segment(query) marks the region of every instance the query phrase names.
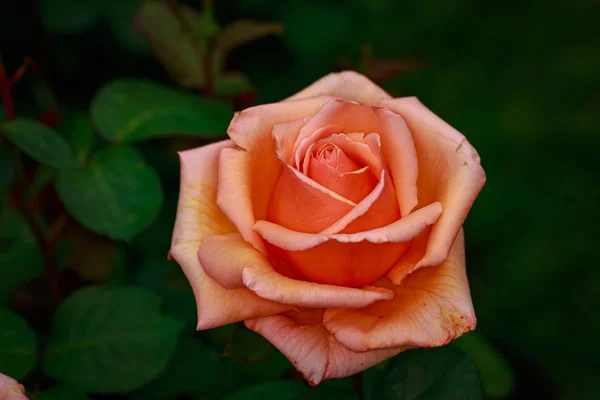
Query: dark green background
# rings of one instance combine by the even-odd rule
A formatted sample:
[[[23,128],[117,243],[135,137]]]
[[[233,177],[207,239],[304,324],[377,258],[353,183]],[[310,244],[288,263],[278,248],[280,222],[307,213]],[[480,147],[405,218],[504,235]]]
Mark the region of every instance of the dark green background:
[[[224,24],[242,17],[283,23],[284,34],[264,38],[232,52],[227,68],[245,72],[256,87],[255,103],[278,101],[346,63],[358,67],[361,45],[371,44],[375,57],[423,61],[422,66],[381,83],[394,96],[414,95],[465,135],[480,154],[488,179],[466,222],[468,270],[480,331],[501,350],[516,375],[515,388],[510,398],[585,399],[600,398],[600,347],[597,343],[600,330],[600,268],[598,259],[600,186],[597,178],[600,143],[600,61],[597,23],[600,8],[591,1],[527,1],[425,0],[415,1],[379,0],[318,1],[216,0],[217,21]],[[36,1],[4,1],[0,7],[0,50],[9,70],[16,69],[26,55],[37,61],[38,71],[15,90],[20,115],[35,116],[47,101],[42,86],[49,86],[62,106],[86,110],[93,94],[108,80],[119,77],[141,77],[172,83],[143,43],[126,44],[127,36],[118,36],[103,18],[73,34],[54,33],[44,27]],[[157,264],[149,254],[167,250],[179,177],[174,150],[201,142],[169,143],[160,140],[139,145],[147,162],[158,168],[165,192],[163,211],[152,233],[143,234],[133,245],[116,249],[134,259]],[[64,14],[75,19],[77,10],[65,7]]]

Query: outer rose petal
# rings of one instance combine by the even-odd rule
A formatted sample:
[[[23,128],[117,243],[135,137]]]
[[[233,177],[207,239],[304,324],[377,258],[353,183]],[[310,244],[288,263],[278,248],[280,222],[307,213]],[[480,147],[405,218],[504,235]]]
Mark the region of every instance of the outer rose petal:
[[[419,269],[406,278],[401,286],[393,286],[386,278],[375,284],[393,289],[397,294],[393,300],[379,302],[360,310],[328,309],[324,315],[324,325],[343,345],[354,351],[361,351],[402,346],[421,347],[433,347],[443,345],[475,328],[476,320],[470,296],[465,268],[464,245],[464,236],[461,231],[446,261],[439,266]]]
[[[376,106],[381,99],[389,99],[392,97],[365,76],[353,71],[345,71],[338,73],[332,73],[320,79],[301,91],[286,99],[286,101],[307,98],[315,96],[324,95],[335,97],[339,97],[346,100],[358,102],[367,105]]]
[[[227,287],[237,287],[246,285],[260,296],[264,298],[295,306],[318,307],[363,307],[376,301],[393,297],[389,289],[375,288],[364,290],[331,286],[296,280],[283,276],[276,272],[264,255],[255,249],[238,234],[230,234],[217,236],[209,236],[204,239],[199,251],[199,257],[207,274],[214,278]]]
[[[14,379],[1,373],[0,374],[0,400],[28,400],[25,394],[25,390],[24,386],[20,384]]]
[[[253,215],[251,199],[251,192],[249,172],[250,167],[249,162],[250,158],[249,154],[245,151],[237,149],[223,149],[220,153],[219,160],[217,194],[217,204],[230,221],[232,221],[245,239],[252,244],[255,248],[264,253],[266,252],[261,238],[252,229],[255,222]]]
[[[251,201],[254,219],[264,219],[267,213],[267,209],[272,190],[282,170],[282,166],[277,157],[275,142],[271,136],[274,125],[293,121],[313,116],[330,97],[321,97],[302,100],[269,104],[252,107],[236,113],[228,128],[228,135],[237,145],[248,151],[249,175],[252,196]]]
[[[192,287],[196,298],[198,313],[198,329],[206,329],[250,318],[280,313],[291,308],[261,298],[246,288],[227,290],[206,275],[197,257],[197,251],[204,236],[236,232],[235,228],[217,207],[216,202],[218,157],[221,150],[235,146],[231,141],[224,141],[180,153],[181,162],[181,186],[177,213],[170,254],[180,264]]]
[[[358,353],[349,350],[339,343],[335,339],[321,324],[322,310],[308,310],[299,313],[293,312],[281,315],[259,318],[245,321],[246,326],[262,335],[286,356],[311,385],[316,385],[325,379],[345,377],[362,371],[376,364],[401,352],[402,348],[385,349]]]
[[[480,164],[480,159],[476,151],[469,143],[465,137],[433,113],[415,97],[381,101],[380,105],[402,116],[405,120],[413,136],[418,155],[419,173],[418,183],[419,203],[422,205],[441,200],[445,212],[432,230],[425,255],[418,266],[430,266],[440,264],[446,257],[475,199],[485,183],[485,174]]]

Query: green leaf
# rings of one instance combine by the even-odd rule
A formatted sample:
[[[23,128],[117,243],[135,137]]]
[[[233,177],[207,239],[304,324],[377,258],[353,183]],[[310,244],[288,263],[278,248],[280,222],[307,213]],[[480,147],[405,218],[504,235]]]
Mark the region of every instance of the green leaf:
[[[188,281],[177,263],[166,259],[165,252],[159,257],[145,257],[140,261],[135,279],[136,284],[154,292],[163,299],[165,311],[190,327],[195,327],[197,316],[197,310],[193,292]]]
[[[59,385],[50,389],[44,390],[38,393],[37,397],[34,398],[37,400],[86,400],[90,399],[81,390],[65,385]]]
[[[8,123],[1,123],[0,129],[7,138],[32,158],[38,161],[60,169],[74,167],[76,164],[72,156],[71,150],[65,140],[53,130],[33,120],[22,119],[18,119]]]
[[[420,400],[439,399],[454,400],[478,400],[483,399],[479,378],[475,364],[467,353],[453,346],[447,346],[431,349],[420,349],[405,351],[394,358],[383,368],[372,368],[364,373],[364,395],[366,400],[385,400],[389,399]]]
[[[130,391],[145,384],[160,374],[169,361],[175,350],[181,326],[177,320],[159,313],[160,301],[157,296],[143,289],[134,287],[117,286],[115,287],[90,287],[78,290],[63,302],[54,315],[48,348],[42,362],[42,367],[45,373],[59,381],[70,383],[88,392],[103,393]]]
[[[128,50],[132,51],[139,54],[146,54],[150,52],[150,48],[144,37],[135,31],[134,27],[137,22],[134,17],[140,5],[145,0],[120,0],[117,2],[112,2],[107,12],[107,19],[113,35],[118,42]]]
[[[136,394],[135,399],[164,398],[180,395],[201,395],[203,399],[212,400],[220,400],[225,396],[248,385],[261,381],[279,378],[290,365],[286,358],[280,354],[273,357],[267,362],[250,366],[221,356],[221,352],[202,341],[200,335],[189,329],[181,337],[175,354],[162,374],[148,385],[143,388]]]
[[[150,397],[163,398],[184,394],[202,394],[204,398],[213,398],[209,395],[216,389],[214,389],[217,378],[219,362],[219,355],[217,351],[211,348],[190,333],[186,333],[181,337],[174,355],[161,375],[140,391],[140,398],[146,399]]]
[[[134,239],[131,243],[136,252],[143,256],[144,261],[151,256],[162,261],[166,261],[166,256],[170,250],[173,227],[175,222],[178,200],[178,193],[175,191],[166,191],[162,207],[159,214],[152,224]],[[146,152],[145,158],[155,162],[159,154]],[[164,177],[162,181],[167,181]]]
[[[508,362],[498,350],[493,345],[482,336],[476,332],[469,332],[453,342],[456,345],[471,355],[480,372],[485,397],[498,399],[507,397],[512,392],[514,385],[514,374]]]
[[[72,34],[88,29],[99,22],[103,18],[105,7],[109,4],[102,0],[41,0],[40,5],[40,15],[45,26],[52,32]]]
[[[206,38],[202,38],[202,15],[196,10],[186,5],[178,5],[182,16],[192,31],[185,29],[169,7],[164,2],[150,1],[142,5],[135,17],[137,30],[147,39],[155,55],[176,82],[181,86],[200,89],[204,86],[204,59],[207,45]]]
[[[232,116],[232,109],[227,103],[216,100],[208,99],[149,81],[138,79],[121,79],[109,83],[99,90],[94,99],[91,108],[92,118],[101,135],[110,141],[118,143],[123,142],[133,142],[160,136],[175,135],[184,135],[202,137],[217,137],[225,132]]]
[[[359,400],[359,396],[353,392],[351,388],[340,385],[330,384],[322,384],[316,387],[309,387],[305,382],[286,380],[279,380],[260,383],[245,388],[225,398],[225,400],[248,400],[252,399],[271,400],[331,400],[335,399],[354,400]]]
[[[93,123],[87,112],[76,110],[67,110],[64,114],[57,130],[69,145],[73,153],[74,157],[79,163],[83,163],[92,149],[96,138]]]
[[[161,183],[155,171],[145,163],[134,149],[126,147],[104,148],[84,166],[78,169],[60,171],[56,184],[58,194],[68,211],[84,226],[96,232],[104,234],[113,239],[129,241],[138,233],[151,223],[159,211],[162,200]]]
[[[35,366],[37,361],[36,348],[36,339],[34,331],[29,327],[25,319],[19,315],[7,309],[0,308],[0,371],[5,374],[10,376],[19,381],[32,371]]]
[[[225,349],[223,355],[230,358],[243,362],[254,363],[266,360],[275,354],[277,350],[271,343],[258,334],[240,325],[238,325]]]
[[[249,400],[253,399],[270,400],[296,400],[308,398],[307,394],[309,389],[303,382],[297,381],[280,380],[278,381],[265,382],[253,385],[226,397],[225,400]]]
[[[240,46],[258,39],[269,35],[280,34],[283,32],[283,25],[276,23],[261,22],[248,20],[239,20],[231,23],[217,36],[215,46],[215,71],[220,72],[223,68],[226,58],[230,51]]]
[[[9,300],[13,291],[23,284],[37,277],[41,276],[43,270],[42,265],[42,256],[35,237],[28,224],[17,213],[10,209],[4,208],[0,213],[0,304],[5,303]]]

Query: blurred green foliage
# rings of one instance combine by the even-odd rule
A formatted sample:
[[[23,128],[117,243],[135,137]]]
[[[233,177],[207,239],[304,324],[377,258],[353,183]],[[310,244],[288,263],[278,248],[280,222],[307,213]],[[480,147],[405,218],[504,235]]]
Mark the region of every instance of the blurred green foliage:
[[[9,1],[0,11],[0,54],[8,72],[17,70],[27,55],[36,61],[13,89],[18,121],[12,123],[1,108],[0,183],[0,370],[22,380],[41,400],[103,398],[96,393],[128,392],[118,398],[148,399],[353,398],[449,398],[455,384],[480,399],[477,382],[480,376],[486,399],[600,399],[600,348],[595,343],[600,327],[600,272],[596,258],[600,195],[597,166],[600,126],[600,56],[596,23],[600,7],[590,1],[553,2],[531,1],[422,0],[417,2],[390,0],[221,0],[213,2],[187,1],[179,18],[171,9],[173,2],[74,0]],[[362,374],[362,389],[348,379],[325,383],[313,390],[301,381],[282,355],[239,325],[193,334],[196,310],[191,289],[177,264],[166,259],[175,214],[179,177],[177,151],[221,139],[233,110],[284,98],[324,75],[346,67],[364,72],[395,96],[414,95],[467,136],[480,154],[488,181],[466,222],[468,271],[479,327],[449,348],[409,351]],[[22,207],[36,212],[60,272],[61,289],[66,298],[54,315],[42,274],[45,253],[22,214]],[[9,140],[28,154],[24,171],[14,171]],[[14,192],[21,174],[30,184],[27,204],[17,207]]]

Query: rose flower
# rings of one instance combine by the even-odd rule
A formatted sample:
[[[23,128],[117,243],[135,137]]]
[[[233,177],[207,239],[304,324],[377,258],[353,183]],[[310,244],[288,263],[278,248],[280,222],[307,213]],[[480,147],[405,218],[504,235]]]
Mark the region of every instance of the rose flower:
[[[413,97],[393,98],[367,78],[353,71],[329,75],[282,102],[251,107],[236,114],[227,130],[230,139],[180,153],[181,187],[170,255],[181,265],[194,291],[197,303],[199,331],[241,321],[273,343],[312,384],[357,373],[408,348],[441,346],[475,327],[476,323],[465,268],[463,223],[486,178],[478,155],[467,139]]]

